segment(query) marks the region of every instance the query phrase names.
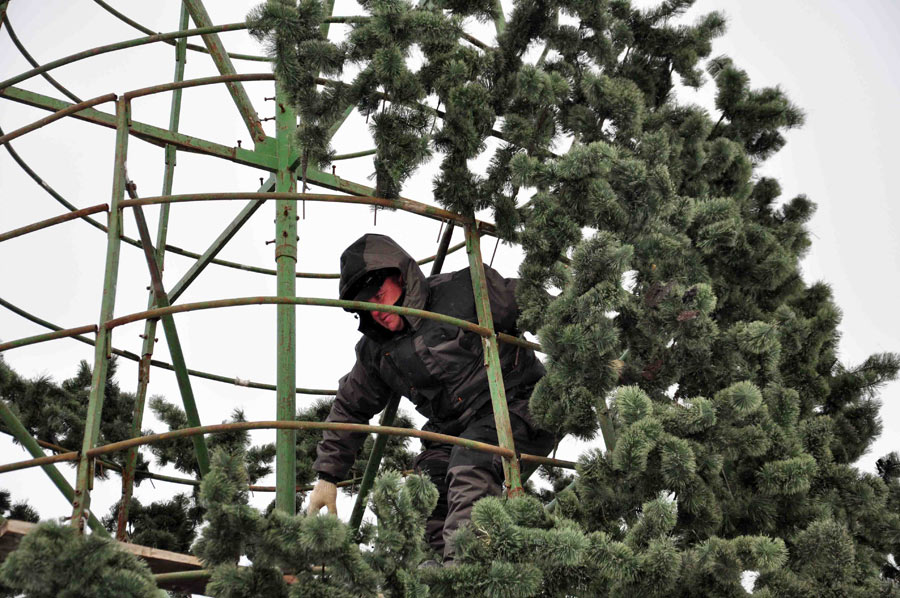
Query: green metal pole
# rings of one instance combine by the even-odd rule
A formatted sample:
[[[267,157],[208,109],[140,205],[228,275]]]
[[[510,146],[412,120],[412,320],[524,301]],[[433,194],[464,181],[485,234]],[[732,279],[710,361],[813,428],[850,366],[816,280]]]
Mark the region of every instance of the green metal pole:
[[[257,114],[242,84],[238,82],[230,82],[227,86],[254,142],[264,141],[266,137]],[[235,69],[217,33],[210,33],[202,36],[205,44],[221,75],[236,74]],[[201,0],[183,0],[194,22],[199,27],[212,27],[212,21]]]
[[[515,453],[515,449],[499,357],[499,348],[496,333],[482,338],[487,374],[498,436],[498,445],[511,450]],[[479,325],[494,332],[494,326],[481,252],[479,234],[472,225],[466,224],[465,229],[470,273],[472,280]],[[516,496],[523,493],[518,460],[503,456],[503,464],[508,496]]]
[[[278,305],[277,310],[276,418],[281,421],[294,420],[296,416],[296,311],[294,305]],[[278,200],[276,204],[276,225],[275,256],[277,275],[277,296],[282,297],[296,297],[297,225],[297,202]],[[292,143],[297,124],[296,114],[276,81],[276,153],[279,167],[276,173],[276,191],[296,192],[296,173],[290,168]],[[276,508],[292,515],[296,513],[296,432],[292,430],[277,430],[276,435]]]
[[[5,401],[0,400],[0,417],[9,431],[26,449],[34,458],[41,458],[46,456],[36,440],[31,435]],[[74,490],[65,478],[53,464],[42,465],[43,470],[70,503],[74,500]],[[91,513],[88,521],[89,525],[94,532],[104,536],[110,535],[98,519]]]
[[[496,13],[494,20],[495,25],[495,29],[498,37],[504,33],[506,27],[506,23],[501,0],[494,0],[494,4]]]
[[[358,530],[361,523],[367,502],[367,497],[379,468],[382,459],[388,436],[384,434],[378,434],[376,438],[362,478],[349,522],[350,529]],[[389,402],[382,414],[379,424],[381,426],[392,426],[399,406],[400,397],[398,396]]]
[[[126,164],[128,140],[129,103],[123,97],[116,101],[116,139],[113,184],[108,221],[107,247],[103,291],[95,350],[92,383],[87,410],[81,454],[79,458],[73,503],[72,524],[79,532],[83,532],[85,515],[89,514],[90,502],[90,491],[93,485],[94,463],[86,454],[96,443],[99,433],[111,343],[111,330],[102,325],[113,317],[114,313],[122,229],[122,213],[118,203],[123,199],[126,182]]]
[[[138,374],[138,385],[135,398],[131,432],[132,437],[140,436],[150,374],[150,364],[154,348],[158,319],[150,319],[145,322],[142,348]],[[126,538],[126,534],[130,501],[133,494],[133,486],[138,450],[135,448],[128,451],[122,476],[122,490],[117,521],[116,539],[123,542]],[[161,206],[156,239],[156,262],[161,272],[164,266],[166,238],[170,206]],[[167,143],[165,147],[165,162],[162,194],[171,194],[173,186],[174,171],[176,164],[176,147]],[[187,39],[181,38],[176,41],[174,81],[180,81],[184,79]],[[169,131],[178,132],[183,89],[174,89],[170,105]],[[186,6],[182,4],[179,25],[180,30],[188,29],[189,15]],[[154,296],[151,291],[148,298],[148,308],[154,307]]]
[[[192,427],[197,427],[201,425],[198,411],[174,320],[171,314],[161,315],[162,322],[176,377],[182,399],[187,422]],[[156,304],[161,308],[170,307],[169,300],[162,284],[161,275],[156,262],[147,226],[141,206],[134,206],[133,209],[150,271],[152,288]],[[201,477],[205,476],[209,470],[209,455],[203,436],[197,436],[192,439]]]
[[[0,26],[2,26],[3,21],[4,21],[8,6],[10,0],[2,0],[0,3]]]

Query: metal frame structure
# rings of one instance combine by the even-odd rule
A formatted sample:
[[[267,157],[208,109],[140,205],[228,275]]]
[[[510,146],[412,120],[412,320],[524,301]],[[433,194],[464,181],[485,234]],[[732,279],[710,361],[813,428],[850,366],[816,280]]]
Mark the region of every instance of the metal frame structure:
[[[138,447],[164,439],[191,437],[201,477],[209,471],[205,434],[236,430],[276,429],[276,486],[252,488],[276,491],[276,507],[292,514],[295,510],[295,435],[297,429],[337,429],[377,433],[376,446],[361,482],[350,524],[358,526],[388,435],[400,435],[432,439],[502,456],[508,495],[522,493],[519,460],[572,468],[573,462],[516,453],[513,441],[498,355],[498,342],[508,342],[540,350],[538,345],[494,331],[481,254],[480,237],[495,232],[491,224],[408,199],[389,200],[372,196],[372,188],[308,167],[308,182],[339,193],[333,195],[297,192],[301,150],[293,144],[297,117],[275,81],[276,135],[267,137],[242,82],[275,80],[271,73],[237,74],[231,59],[266,61],[265,57],[227,53],[217,33],[245,29],[245,23],[213,25],[201,0],[183,0],[178,31],[156,34],[99,0],[93,0],[113,15],[149,35],[84,51],[40,66],[16,38],[6,15],[7,1],[0,1],[0,22],[33,68],[0,83],[0,98],[50,111],[51,115],[5,134],[0,130],[0,142],[25,172],[68,209],[68,213],[0,234],[0,242],[75,219],[84,219],[107,234],[102,302],[97,323],[64,330],[0,298],[0,305],[53,331],[2,343],[0,351],[61,338],[71,338],[94,345],[93,377],[81,451],[74,452],[33,439],[8,406],[0,400],[0,416],[8,432],[24,445],[34,459],[0,466],[0,473],[40,466],[72,505],[71,524],[81,531],[86,522],[95,533],[107,533],[89,508],[95,468],[111,452],[127,451],[126,465],[122,471],[122,495],[117,538],[124,541]],[[378,426],[295,421],[296,394],[335,394],[333,390],[296,387],[296,333],[295,308],[299,305],[377,310],[439,320],[481,335],[498,433],[497,446],[421,431],[391,427],[398,404],[388,405]],[[361,302],[296,296],[296,278],[335,278],[339,275],[297,272],[297,203],[307,201],[350,203],[403,210],[447,224],[436,254],[419,262],[433,262],[432,274],[439,272],[447,253],[466,247],[478,317],[478,324],[419,310]],[[249,382],[188,369],[173,315],[189,311],[262,304],[276,304],[277,334],[276,384]],[[116,129],[110,202],[78,210],[48,185],[15,153],[10,141],[66,116]],[[159,42],[175,45],[173,82],[82,101],[48,74],[55,68],[107,52]],[[212,84],[225,84],[254,143],[253,149],[226,146],[178,132],[183,89]],[[180,151],[195,152],[263,169],[272,174],[256,193],[172,194],[176,153]],[[275,391],[275,420],[202,426],[191,386],[192,376]],[[169,207],[175,202],[245,200],[245,207],[201,255],[167,245]],[[139,362],[131,441],[97,446],[107,368],[113,353]],[[237,298],[182,304],[176,300],[210,263],[277,276],[277,296]],[[266,201],[275,201],[275,271],[217,259],[217,254]],[[190,427],[163,434],[140,436],[151,366],[174,370]],[[123,242],[143,249],[152,283],[146,311],[115,317],[119,257]],[[127,174],[128,145],[132,137],[166,148],[163,183],[160,196],[140,198]],[[132,101],[143,96],[172,91],[168,129],[155,127],[131,118]],[[113,347],[113,331],[121,324],[144,320],[143,345],[139,356]],[[208,52],[220,76],[184,80],[186,51]],[[195,263],[182,278],[166,290],[161,273],[167,251],[195,258]],[[71,103],[20,88],[18,84],[40,75],[71,99]],[[172,364],[152,359],[157,327],[161,321]],[[160,211],[155,240],[150,235],[142,207],[158,205]],[[78,463],[75,487],[69,484],[53,463],[66,461]],[[131,239],[121,234],[124,218],[136,219],[140,239]],[[466,242],[449,246],[454,227],[463,227]],[[150,473],[156,479],[196,485],[199,481]],[[325,22],[347,22],[365,17],[329,17]],[[334,158],[338,159],[370,155],[373,149]],[[188,38],[201,37],[205,46],[189,45]],[[89,217],[105,211],[106,225]],[[97,108],[112,102],[114,114]],[[496,24],[498,32],[505,26],[501,12]],[[465,39],[477,46],[485,46],[468,35]],[[189,30],[189,18],[198,26]],[[42,448],[56,452],[48,457]]]

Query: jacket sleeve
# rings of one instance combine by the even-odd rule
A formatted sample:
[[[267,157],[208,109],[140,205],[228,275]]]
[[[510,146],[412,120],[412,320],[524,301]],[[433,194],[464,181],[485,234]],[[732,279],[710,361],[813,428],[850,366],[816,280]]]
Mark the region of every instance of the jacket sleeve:
[[[350,372],[340,379],[336,396],[326,421],[367,424],[374,415],[383,410],[391,398],[396,395],[384,382],[370,364],[365,364],[358,346],[357,360]],[[322,439],[317,446],[317,456],[313,468],[323,480],[338,481],[345,479],[355,460],[357,452],[365,441],[366,433],[324,430]]]
[[[518,332],[516,325],[519,313],[516,297],[516,290],[518,279],[504,277],[491,267],[484,267],[495,330],[517,336]]]

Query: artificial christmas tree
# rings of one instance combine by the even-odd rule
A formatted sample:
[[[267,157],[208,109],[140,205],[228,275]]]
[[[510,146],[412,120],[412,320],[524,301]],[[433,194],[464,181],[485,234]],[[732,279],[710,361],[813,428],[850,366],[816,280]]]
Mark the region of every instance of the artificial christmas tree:
[[[433,194],[442,206],[466,215],[490,207],[502,237],[522,244],[519,328],[538,331],[549,369],[530,401],[535,419],[558,436],[603,434],[605,448],[583,455],[575,483],[553,505],[552,515],[522,516],[534,508],[483,500],[468,532],[460,532],[460,567],[427,573],[438,595],[740,595],[742,571],[758,571],[757,592],[771,596],[899,593],[882,569],[891,571],[900,517],[888,507],[896,485],[851,467],[880,432],[875,389],[896,376],[900,360],[893,354],[875,355],[857,368],[841,365],[836,356],[840,316],[825,283],[805,284],[798,266],[810,242],[804,227],[815,207],[804,195],[779,204],[779,184],[757,174],[760,165],[785,144],[784,132],[803,123],[803,114],[779,88],[752,89],[748,76],[727,57],[709,58],[712,39],[724,31],[725,18],[714,12],[687,26],[677,20],[694,2],[674,0],[643,11],[624,1],[517,2],[494,47],[461,35],[464,18],[498,17],[494,2],[362,2],[370,16],[356,19],[344,43],[330,43],[321,32],[322,4],[311,2],[269,1],[250,14],[251,32],[270,43],[277,76],[304,118],[297,139],[318,162],[329,159],[325,133],[342,112],[334,106],[356,106],[369,120],[376,146],[377,191],[392,198],[430,149],[443,155]],[[711,78],[717,89],[715,113],[677,102],[676,83],[696,88]],[[489,135],[502,140],[483,175],[468,162],[484,152]],[[359,69],[353,81],[339,81],[345,62]],[[567,576],[565,567],[591,566],[596,570]],[[838,554],[844,565],[830,570],[825,563]],[[560,535],[527,543],[539,531]],[[624,369],[611,365],[624,353]],[[333,80],[316,80],[319,70]]]

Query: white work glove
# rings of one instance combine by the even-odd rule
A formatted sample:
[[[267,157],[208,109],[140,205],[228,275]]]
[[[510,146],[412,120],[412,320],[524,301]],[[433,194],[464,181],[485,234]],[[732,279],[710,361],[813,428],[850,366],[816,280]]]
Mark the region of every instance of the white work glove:
[[[337,488],[336,484],[320,479],[316,484],[309,497],[309,504],[307,512],[311,515],[318,513],[323,506],[327,506],[329,514],[337,515],[336,500],[337,492]]]

